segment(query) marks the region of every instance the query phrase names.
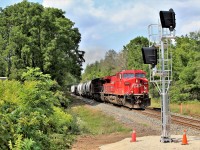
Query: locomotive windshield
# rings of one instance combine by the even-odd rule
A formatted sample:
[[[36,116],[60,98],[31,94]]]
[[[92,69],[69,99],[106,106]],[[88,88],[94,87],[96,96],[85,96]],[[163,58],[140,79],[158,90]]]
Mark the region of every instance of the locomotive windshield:
[[[135,77],[135,74],[131,73],[125,73],[124,75],[123,73],[123,78],[131,78]]]
[[[135,73],[137,74],[131,73],[124,73],[123,76],[123,78],[135,78],[133,77],[141,78],[145,78],[145,74],[141,73]]]
[[[145,78],[145,74],[141,73],[138,73],[134,76],[140,78]]]

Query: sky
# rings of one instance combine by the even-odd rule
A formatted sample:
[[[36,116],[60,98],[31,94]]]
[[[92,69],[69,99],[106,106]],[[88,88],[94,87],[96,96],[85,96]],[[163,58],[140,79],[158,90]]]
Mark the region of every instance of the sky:
[[[151,24],[159,24],[159,11],[167,11],[171,8],[173,9],[176,15],[176,36],[186,35],[191,32],[199,31],[200,27],[200,0],[28,0],[31,2],[35,2],[39,3],[45,7],[53,7],[61,9],[66,12],[64,15],[76,24],[73,26],[78,28],[81,35],[81,40],[79,49],[86,52],[84,57],[86,61],[83,65],[84,68],[88,64],[89,64],[104,58],[106,51],[113,49],[117,52],[120,52],[123,48],[123,46],[127,45],[131,40],[139,36],[143,36],[148,38],[148,26]],[[0,0],[0,7],[4,8],[8,6],[23,1],[21,0]]]

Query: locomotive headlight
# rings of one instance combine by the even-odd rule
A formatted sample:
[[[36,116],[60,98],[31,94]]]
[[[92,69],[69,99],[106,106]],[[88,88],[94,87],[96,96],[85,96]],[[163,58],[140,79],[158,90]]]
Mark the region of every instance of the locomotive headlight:
[[[136,83],[138,83],[138,79],[136,79]]]
[[[124,85],[130,85],[130,82],[124,82]]]

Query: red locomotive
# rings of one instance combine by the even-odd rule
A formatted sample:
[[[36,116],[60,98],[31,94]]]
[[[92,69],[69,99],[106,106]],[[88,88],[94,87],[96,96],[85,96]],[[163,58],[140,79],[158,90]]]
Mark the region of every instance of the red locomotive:
[[[126,106],[130,108],[144,108],[148,106],[150,106],[150,99],[148,93],[148,81],[145,76],[146,74],[144,71],[140,70],[125,70],[118,73],[114,76],[110,76],[103,78],[106,82],[103,86],[103,90],[101,94],[101,98],[103,101],[107,101],[115,104],[122,105]]]
[[[146,74],[144,71],[140,70],[123,70],[125,71],[118,72],[116,75],[112,76],[108,76],[101,78],[97,78],[92,80],[85,83],[80,83],[77,88],[79,95],[87,97],[94,98],[95,100],[99,100],[112,103],[114,104],[121,105],[131,108],[144,108],[148,106],[150,106],[150,102],[148,86],[148,80],[145,76]]]

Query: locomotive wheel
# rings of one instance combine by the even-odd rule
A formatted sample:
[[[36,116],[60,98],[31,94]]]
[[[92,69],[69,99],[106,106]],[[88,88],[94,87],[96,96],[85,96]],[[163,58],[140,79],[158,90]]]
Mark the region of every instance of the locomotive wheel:
[[[127,96],[124,96],[124,98],[122,98],[122,102],[123,106],[127,107],[131,109],[135,107],[134,106],[132,103],[132,100],[128,99],[130,100],[127,100]]]
[[[101,93],[100,97],[101,101],[105,102],[103,101],[105,101],[104,93]]]
[[[124,107],[126,103],[126,96],[123,96],[125,97],[121,98],[122,104]]]
[[[116,97],[117,103],[119,105],[123,105],[122,102],[122,101],[120,97]]]

